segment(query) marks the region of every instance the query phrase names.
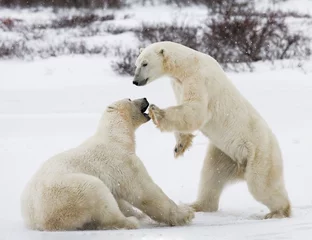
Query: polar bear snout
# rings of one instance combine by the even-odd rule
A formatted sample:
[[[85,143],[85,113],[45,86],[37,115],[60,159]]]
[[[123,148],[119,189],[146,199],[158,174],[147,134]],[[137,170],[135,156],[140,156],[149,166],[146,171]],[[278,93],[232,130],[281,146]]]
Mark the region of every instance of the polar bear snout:
[[[146,111],[149,105],[149,103],[146,98],[140,98],[142,99],[137,99],[133,100],[134,104],[139,108],[142,113]]]
[[[145,83],[147,83],[149,78],[139,80],[135,77],[134,81],[133,82],[134,85],[139,86],[143,86],[147,84]]]
[[[149,103],[146,98],[141,98],[143,99],[139,99],[133,100],[133,101],[137,107],[138,107],[140,111],[147,120],[150,120],[150,118],[148,114],[144,112],[148,109],[149,105]]]

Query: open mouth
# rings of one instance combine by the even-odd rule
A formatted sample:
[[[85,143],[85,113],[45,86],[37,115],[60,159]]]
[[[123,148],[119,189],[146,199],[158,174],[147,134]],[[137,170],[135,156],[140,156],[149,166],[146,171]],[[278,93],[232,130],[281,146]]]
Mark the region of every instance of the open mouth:
[[[146,114],[145,112],[148,108],[149,107],[149,103],[147,101],[146,105],[141,108],[141,112],[147,120],[150,120],[150,118],[147,112]]]

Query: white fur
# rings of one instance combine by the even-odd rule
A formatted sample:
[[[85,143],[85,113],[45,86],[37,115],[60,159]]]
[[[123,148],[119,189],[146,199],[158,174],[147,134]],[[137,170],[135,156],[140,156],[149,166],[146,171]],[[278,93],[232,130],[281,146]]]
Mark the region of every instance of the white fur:
[[[21,201],[22,215],[27,226],[32,229],[51,231],[61,230],[94,229],[139,228],[137,217],[143,216],[134,210],[132,205],[141,210],[154,220],[171,225],[181,225],[189,223],[194,216],[192,208],[184,205],[178,206],[170,199],[164,193],[153,181],[140,160],[135,153],[135,129],[149,120],[141,112],[139,106],[143,100],[134,100],[136,101],[122,100],[114,103],[107,108],[101,119],[96,133],[77,147],[61,153],[53,157],[44,163],[31,179],[22,194]]]
[[[166,74],[173,79],[172,84],[178,105],[164,109],[160,109],[154,105],[150,106],[150,115],[154,122],[161,131],[174,132],[176,137],[175,156],[180,156],[191,144],[193,138],[192,131],[199,130],[210,139],[210,145],[203,165],[197,201],[192,205],[196,211],[217,211],[219,203],[219,199],[223,189],[228,183],[242,179],[246,180],[250,192],[256,200],[266,205],[271,211],[265,218],[280,217],[288,217],[291,212],[289,199],[284,185],[282,157],[277,139],[267,124],[260,115],[253,107],[240,93],[231,82],[216,60],[210,56],[176,43],[168,42],[159,42],[150,45],[143,50],[136,61],[136,72],[134,80],[135,85],[143,86]]]

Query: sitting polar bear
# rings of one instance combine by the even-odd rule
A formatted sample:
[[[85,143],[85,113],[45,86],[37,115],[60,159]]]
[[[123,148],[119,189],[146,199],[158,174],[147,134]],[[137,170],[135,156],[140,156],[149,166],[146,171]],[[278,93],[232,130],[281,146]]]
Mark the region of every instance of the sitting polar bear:
[[[32,229],[48,231],[86,229],[116,229],[121,228],[134,229],[140,227],[137,218],[144,214],[136,212],[132,205],[141,210],[154,220],[171,225],[183,225],[189,223],[195,215],[192,208],[184,205],[178,206],[170,199],[164,193],[153,181],[140,160],[135,153],[135,130],[150,119],[145,112],[149,104],[146,99],[131,100],[126,99],[115,102],[107,108],[101,119],[96,133],[79,146],[59,154],[46,161],[28,183],[21,196],[21,209],[23,218],[27,226]]]
[[[287,192],[284,185],[283,172],[283,163],[278,141],[267,124],[253,107],[239,92],[228,78],[216,60],[209,56],[179,44],[171,42],[159,42],[150,45],[142,50],[135,63],[136,69],[133,84],[140,86],[145,85],[164,75],[172,77],[172,84],[178,106],[161,109],[154,105],[150,105],[150,115],[158,128],[162,131],[175,133],[177,143],[174,150],[176,158],[183,154],[191,145],[193,137],[192,131],[199,130],[210,139],[210,145],[202,169],[198,197],[196,202],[191,206],[197,211],[218,211],[219,199],[222,191],[227,184],[236,180],[245,179],[250,192],[256,200],[266,205],[271,211],[264,218],[283,217],[290,217],[291,209]]]

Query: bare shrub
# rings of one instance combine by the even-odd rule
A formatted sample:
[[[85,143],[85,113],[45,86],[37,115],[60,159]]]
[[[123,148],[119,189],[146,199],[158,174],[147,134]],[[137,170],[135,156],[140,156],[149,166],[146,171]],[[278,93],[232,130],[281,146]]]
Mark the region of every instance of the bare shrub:
[[[235,16],[235,17],[224,16],[223,19],[214,19],[206,26],[211,30],[204,33],[201,50],[205,52],[209,52],[209,54],[225,65],[232,63],[250,63],[262,60],[273,60],[297,57],[306,57],[310,55],[310,51],[308,43],[309,39],[303,35],[290,33],[289,29],[285,22],[285,16],[281,17],[277,12],[269,12],[265,18],[254,16],[249,14],[239,17]]]
[[[16,25],[21,22],[23,22],[19,19],[13,18],[0,18],[0,29],[2,29],[4,31],[9,31],[13,30]]]
[[[130,75],[130,76],[134,75],[135,67],[135,61],[139,54],[139,50],[137,49],[131,49],[123,50],[119,48],[117,48],[115,54],[118,58],[117,60],[113,61],[111,65],[113,70],[117,73],[121,75]]]
[[[74,28],[78,26],[83,27],[85,27],[93,23],[94,22],[99,21],[104,22],[102,21],[114,20],[114,15],[110,14],[110,15],[103,16],[99,16],[94,14],[89,14],[85,15],[77,15],[69,17],[64,17],[59,20],[54,20],[51,27],[54,28]]]
[[[109,52],[109,49],[105,46],[89,46],[83,41],[64,41],[58,44],[54,45],[50,45],[47,47],[35,48],[27,44],[27,42],[24,38],[23,40],[14,40],[6,41],[0,40],[0,58],[7,59],[15,59],[13,58],[22,59],[28,59],[30,60],[36,57],[45,58],[54,57],[62,55],[77,54],[83,55],[84,54],[93,54],[102,55],[106,56]]]
[[[20,58],[25,59],[25,56],[30,55],[32,51],[27,45],[25,41],[17,40],[19,41],[1,41],[0,39],[0,58],[6,59],[15,58]]]
[[[27,7],[42,6],[46,7],[50,6],[55,7],[63,7],[67,8],[71,7],[80,8],[120,8],[124,6],[125,6],[125,0],[0,0],[0,6],[11,7],[21,6],[22,7]]]
[[[10,30],[11,29],[13,28],[14,24],[14,20],[10,18],[2,18],[4,19],[0,19],[0,24],[4,27],[5,27]]]
[[[206,7],[214,12],[219,12],[228,7],[229,6],[233,7],[231,8],[244,7],[248,5],[253,4],[254,4],[255,0],[140,0],[141,4],[145,5],[147,3],[154,5],[161,3],[169,5],[175,5],[179,7],[189,6],[194,5],[201,5],[206,6]]]
[[[275,60],[295,58],[303,59],[311,55],[310,45],[310,39],[301,33],[292,33],[286,23],[287,17],[301,17],[310,18],[310,15],[301,15],[294,12],[271,11],[263,12],[257,12],[252,4],[244,4],[242,0],[239,5],[233,2],[238,0],[234,0],[227,2],[232,4],[223,9],[213,18],[207,18],[206,23],[202,29],[195,27],[174,23],[170,25],[162,23],[151,25],[143,24],[141,28],[134,31],[143,45],[147,45],[155,42],[164,41],[170,41],[182,44],[191,48],[208,54],[215,58],[224,68],[233,70],[247,66],[252,69],[252,62],[268,60],[273,62]],[[130,51],[120,54],[120,60],[118,60],[118,66],[113,68],[119,73],[123,72],[122,68],[125,66],[125,72],[132,73],[126,69],[129,69],[129,61],[137,56]],[[134,67],[135,58],[132,62]]]
[[[135,31],[134,29],[121,26],[117,26],[113,24],[111,25],[107,25],[107,26],[104,30],[105,32],[115,35],[120,34],[126,32]]]
[[[92,45],[86,44],[86,41],[81,41],[81,37],[100,35],[106,31],[102,24],[91,24],[97,21],[102,22],[114,19],[114,15],[100,15],[87,12],[80,15],[69,16],[60,18],[56,15],[56,20],[51,20],[50,22],[36,23],[30,24],[26,21],[18,19],[5,17],[6,18],[0,18],[0,58],[7,59],[11,58],[26,59],[32,59],[36,57],[43,58],[72,54],[101,54],[106,55],[108,51],[103,44]],[[62,37],[64,27],[66,30],[66,35],[71,36],[70,40]],[[57,37],[52,40],[50,36],[52,32]]]
[[[200,40],[197,36],[200,29],[197,27],[192,27],[184,25],[180,25],[174,22],[170,25],[163,23],[161,23],[154,25],[143,24],[141,28],[135,31],[136,34],[140,41],[145,44],[148,44],[161,41],[171,41],[182,44],[191,48],[197,49],[200,44]]]
[[[289,1],[287,0],[270,0],[270,2],[272,2],[274,4],[278,4],[279,3]]]

